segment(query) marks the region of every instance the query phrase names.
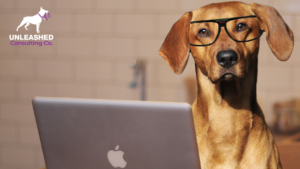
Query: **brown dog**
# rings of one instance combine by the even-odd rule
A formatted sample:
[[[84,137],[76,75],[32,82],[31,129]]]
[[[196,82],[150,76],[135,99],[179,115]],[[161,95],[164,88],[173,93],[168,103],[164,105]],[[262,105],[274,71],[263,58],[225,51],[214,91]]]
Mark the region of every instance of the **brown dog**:
[[[257,102],[256,93],[257,71],[257,65],[259,46],[259,37],[263,30],[266,34],[268,44],[274,54],[279,60],[284,61],[290,57],[293,47],[294,40],[292,32],[277,11],[273,8],[265,5],[253,4],[247,4],[239,2],[227,2],[207,5],[194,11],[185,13],[182,18],[173,25],[162,46],[159,53],[167,62],[173,71],[177,74],[181,74],[186,65],[190,51],[195,61],[197,81],[197,97],[192,107],[199,151],[202,169],[214,169],[219,168],[238,169],[269,169],[282,168],[277,147],[274,139],[266,124],[263,113]],[[235,19],[235,18],[244,16],[249,16],[251,17]],[[221,19],[223,18],[234,18],[232,19]],[[219,37],[218,34],[218,25],[219,27]]]

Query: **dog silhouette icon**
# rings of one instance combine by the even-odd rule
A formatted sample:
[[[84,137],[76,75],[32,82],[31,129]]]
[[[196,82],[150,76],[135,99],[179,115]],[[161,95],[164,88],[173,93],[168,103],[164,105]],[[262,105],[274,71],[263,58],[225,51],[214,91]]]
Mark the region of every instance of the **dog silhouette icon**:
[[[42,21],[42,16],[44,20],[45,19],[44,15],[48,13],[49,11],[46,10],[41,7],[39,12],[37,12],[39,13],[33,16],[30,16],[24,17],[22,21],[18,27],[17,27],[16,31],[25,24],[25,29],[28,30],[27,27],[28,26],[31,24],[36,25],[36,29],[37,33],[41,33],[40,32],[39,28]]]

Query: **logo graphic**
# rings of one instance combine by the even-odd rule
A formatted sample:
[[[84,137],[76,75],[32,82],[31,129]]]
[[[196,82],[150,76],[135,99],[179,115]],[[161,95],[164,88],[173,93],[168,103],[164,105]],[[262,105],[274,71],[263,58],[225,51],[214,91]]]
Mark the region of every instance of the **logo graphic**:
[[[48,17],[50,18],[51,17],[49,13],[48,12],[50,12],[46,10],[41,7],[39,12],[37,12],[39,13],[33,16],[30,16],[24,17],[22,21],[18,27],[17,27],[16,31],[25,24],[25,29],[28,30],[27,27],[28,26],[31,24],[36,25],[36,29],[37,33],[41,32],[39,30],[40,25],[42,21],[42,19],[48,20],[46,14],[48,13]]]
[[[119,146],[118,144],[115,148],[115,151],[113,150],[108,151],[108,152],[107,156],[110,163],[114,168],[120,167],[121,168],[125,168],[127,164],[127,163],[124,159],[123,157],[124,153],[124,152],[119,150]]]
[[[17,46],[23,46],[27,45],[34,46],[38,46],[40,47],[44,45],[47,46],[51,46],[53,45],[52,40],[54,39],[54,35],[50,34],[33,34],[35,35],[29,34],[10,34],[9,37],[10,41],[10,45]],[[22,21],[18,27],[17,27],[16,31],[18,31],[21,26],[25,25],[25,29],[28,30],[27,27],[31,24],[36,25],[36,29],[37,33],[40,33],[40,30],[39,30],[42,19],[47,20],[49,19],[47,18],[51,18],[51,16],[48,11],[40,7],[40,11],[35,15],[34,16],[30,16],[24,17]]]

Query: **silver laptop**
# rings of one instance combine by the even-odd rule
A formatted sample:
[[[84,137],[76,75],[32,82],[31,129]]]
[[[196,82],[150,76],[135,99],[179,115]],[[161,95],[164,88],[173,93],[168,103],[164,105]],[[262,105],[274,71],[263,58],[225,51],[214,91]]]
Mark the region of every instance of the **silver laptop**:
[[[58,98],[47,98],[37,97],[33,99],[33,105],[44,156],[47,169],[112,169],[116,168],[135,169],[199,169],[200,165],[194,127],[191,106],[185,103],[171,103],[136,101],[127,101],[80,99]]]

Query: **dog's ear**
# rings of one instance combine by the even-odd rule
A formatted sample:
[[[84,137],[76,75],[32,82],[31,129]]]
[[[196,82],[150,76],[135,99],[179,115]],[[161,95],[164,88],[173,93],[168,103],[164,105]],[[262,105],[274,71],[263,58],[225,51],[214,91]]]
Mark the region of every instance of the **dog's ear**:
[[[263,29],[266,33],[267,43],[268,41],[269,46],[274,54],[279,60],[284,61],[288,60],[292,52],[294,44],[294,38],[293,33],[289,27],[277,11],[277,10],[269,6],[252,3],[251,6],[252,11],[254,12],[260,22],[261,29]]]
[[[190,22],[192,18],[192,12],[187,12],[173,25],[165,40],[162,45],[162,46],[159,51],[159,55],[161,55],[167,62],[171,68],[174,72],[174,73],[178,74],[182,73],[187,63],[190,49],[189,47],[189,43],[188,34],[189,30]]]

